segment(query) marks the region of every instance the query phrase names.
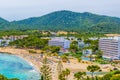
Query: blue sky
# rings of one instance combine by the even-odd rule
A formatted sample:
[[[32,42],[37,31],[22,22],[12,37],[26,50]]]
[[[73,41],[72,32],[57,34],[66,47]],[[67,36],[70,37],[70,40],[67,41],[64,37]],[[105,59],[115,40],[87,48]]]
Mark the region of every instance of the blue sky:
[[[0,17],[1,17],[10,21],[17,20],[19,20],[31,17],[36,17],[41,16],[48,13],[61,10],[69,10],[77,12],[89,12],[97,14],[104,15],[120,17],[120,0],[0,0]]]

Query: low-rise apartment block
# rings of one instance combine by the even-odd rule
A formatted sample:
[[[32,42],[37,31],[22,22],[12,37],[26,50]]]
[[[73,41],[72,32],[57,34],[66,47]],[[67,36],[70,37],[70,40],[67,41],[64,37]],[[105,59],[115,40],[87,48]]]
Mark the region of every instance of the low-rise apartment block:
[[[11,35],[13,36],[3,36],[2,38],[5,40],[9,40],[14,41],[20,39],[22,39],[28,37],[28,35],[23,35],[15,36]]]
[[[53,39],[49,40],[49,46],[59,46],[65,49],[68,49],[70,46],[70,41],[66,39],[62,38],[51,38]]]

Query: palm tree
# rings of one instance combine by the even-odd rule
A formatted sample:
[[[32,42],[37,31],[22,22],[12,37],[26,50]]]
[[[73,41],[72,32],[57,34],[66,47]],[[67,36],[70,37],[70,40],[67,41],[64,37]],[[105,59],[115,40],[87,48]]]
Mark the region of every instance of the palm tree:
[[[66,80],[65,75],[66,73],[64,69],[60,74],[59,76],[59,80]]]
[[[92,66],[88,66],[87,69],[88,71],[92,72],[92,74],[91,77],[92,75],[92,80],[94,80],[93,73],[94,75],[94,72],[99,70],[101,68],[97,65],[90,65]]]
[[[64,73],[62,73],[59,75],[59,79],[57,80],[66,80]]]
[[[83,80],[83,76],[87,75],[86,74],[85,72],[78,72],[74,74],[74,77],[78,79],[76,80]]]
[[[65,70],[66,80],[70,74],[70,70],[68,69]]]
[[[70,74],[70,70],[68,69],[64,69],[66,70],[63,70],[59,76],[59,80],[67,80],[67,79]]]

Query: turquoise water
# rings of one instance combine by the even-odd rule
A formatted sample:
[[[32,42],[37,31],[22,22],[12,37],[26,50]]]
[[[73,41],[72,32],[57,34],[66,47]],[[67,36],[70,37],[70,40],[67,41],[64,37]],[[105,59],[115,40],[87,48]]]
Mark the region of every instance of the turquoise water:
[[[34,66],[32,66],[27,62],[21,58],[17,56],[8,54],[1,54],[0,52],[0,74],[2,74],[9,78],[17,78],[21,80],[39,80],[39,73],[32,67]]]
[[[84,57],[82,57],[82,60],[90,61],[90,58]]]

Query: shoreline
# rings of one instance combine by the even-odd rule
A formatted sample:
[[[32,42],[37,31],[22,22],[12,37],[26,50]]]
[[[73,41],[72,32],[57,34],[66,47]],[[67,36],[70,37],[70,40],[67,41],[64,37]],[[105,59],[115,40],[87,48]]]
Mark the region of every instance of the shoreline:
[[[33,67],[33,70],[38,71],[36,72],[40,73],[40,71],[38,67],[39,66],[37,66],[33,63],[27,59],[19,55],[14,54],[6,52],[0,52],[0,54],[5,54],[14,55],[22,59],[28,63],[29,65]]]
[[[40,72],[39,68],[30,61],[18,55],[15,55],[24,60],[34,68],[34,70],[38,72],[39,74]],[[13,55],[12,53],[11,55]]]
[[[14,52],[11,48],[11,50],[6,50],[8,48],[5,48],[5,51],[3,48],[0,48],[0,53],[3,54],[5,53],[6,54],[14,55],[24,60],[34,68],[34,70],[40,73],[40,65],[38,64],[37,63],[34,59],[30,59],[29,57],[30,55],[29,55],[27,50],[24,50],[24,52],[21,48],[22,51],[21,52],[19,51],[16,52],[14,49]],[[21,49],[16,49],[19,50]],[[31,56],[31,57],[32,57],[33,56]]]
[[[8,47],[4,47],[6,48],[0,48],[0,52],[3,53],[9,53],[17,56],[23,59],[33,66],[35,70],[39,72],[40,74],[40,67],[42,66],[42,62],[43,58],[39,56],[41,55],[39,54],[31,54],[30,55],[29,50],[25,49],[20,49]],[[70,77],[70,80],[74,80],[74,73],[80,71],[88,72],[87,71],[86,67],[89,65],[96,64],[94,65],[99,65],[101,68],[103,72],[110,72],[108,70],[103,67],[108,66],[112,69],[112,68],[113,67],[108,64],[105,65],[105,66],[95,63],[87,63],[89,62],[85,63],[80,62],[82,63],[78,63],[77,59],[72,59],[71,58],[70,63],[63,63],[65,62],[62,63],[63,67],[63,69],[67,69],[66,68],[70,69],[71,73],[69,77]],[[50,66],[52,69],[52,80],[58,80],[57,64],[57,59],[53,57],[48,57],[51,63],[52,62],[51,64],[50,62]]]
[[[30,66],[33,66],[36,71],[40,73],[40,67],[42,67],[42,63],[43,59],[40,55],[41,54],[31,54],[30,55],[29,50],[25,49],[20,49],[8,47],[4,47],[3,49],[1,46],[0,51],[2,53],[6,53],[10,54],[15,55],[23,59],[29,63],[32,65]],[[57,65],[56,67],[57,63],[56,63],[50,59],[52,62],[50,65],[50,66],[52,70],[52,74],[51,72],[52,76],[52,80],[58,80],[58,79],[57,75],[58,77],[57,73],[56,69],[57,71]]]

